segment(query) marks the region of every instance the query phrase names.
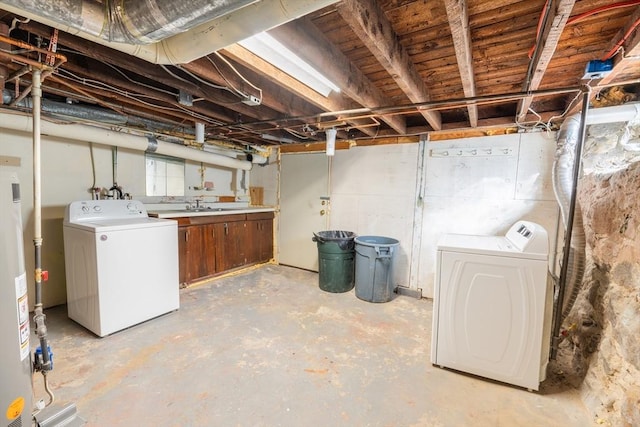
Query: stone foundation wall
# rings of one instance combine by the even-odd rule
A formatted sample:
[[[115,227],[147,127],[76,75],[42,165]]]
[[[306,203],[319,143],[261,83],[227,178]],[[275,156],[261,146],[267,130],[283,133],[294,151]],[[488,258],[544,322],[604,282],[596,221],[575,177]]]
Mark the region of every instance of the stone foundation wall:
[[[567,379],[580,389],[584,402],[599,423],[614,426],[640,426],[640,163],[633,163],[626,169],[606,175],[587,175],[581,181],[578,198],[582,207],[587,244],[588,269],[581,291],[571,312],[563,324],[565,338],[561,344],[559,354],[567,371]]]

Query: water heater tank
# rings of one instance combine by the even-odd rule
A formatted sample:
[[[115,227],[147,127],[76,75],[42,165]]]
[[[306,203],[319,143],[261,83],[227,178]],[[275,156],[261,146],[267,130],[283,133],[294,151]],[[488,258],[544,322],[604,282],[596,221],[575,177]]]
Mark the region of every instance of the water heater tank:
[[[29,307],[27,299],[27,282],[25,269],[20,197],[20,186],[16,173],[0,171],[0,348],[0,413],[0,426],[19,427],[32,425],[32,411],[31,362],[29,340]]]

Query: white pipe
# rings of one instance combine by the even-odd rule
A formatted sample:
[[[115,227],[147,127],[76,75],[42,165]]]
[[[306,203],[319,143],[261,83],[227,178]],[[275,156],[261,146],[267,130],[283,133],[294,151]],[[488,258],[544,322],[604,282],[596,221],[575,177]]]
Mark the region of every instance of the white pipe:
[[[32,76],[32,95],[33,101],[32,112],[33,118],[31,126],[33,145],[33,176],[34,220],[34,242],[37,246],[41,244],[41,155],[41,99],[42,94],[41,83],[41,72],[38,70],[34,70]]]
[[[204,123],[200,122],[196,122],[195,125],[195,142],[198,143],[204,143],[205,133],[205,127]]]
[[[150,142],[148,138],[85,125],[74,124],[64,125],[43,121],[40,126],[43,134],[69,140],[94,143],[131,149],[141,151],[146,151],[227,168],[249,170],[253,167],[251,162],[236,159],[222,155],[207,152],[163,141]],[[0,112],[0,127],[7,129],[28,133],[32,131],[32,119],[27,116]]]
[[[65,32],[156,64],[179,64],[188,63],[253,35],[270,29],[306,15],[337,2],[339,0],[263,0],[244,7],[236,11],[195,27],[188,31],[180,33],[154,44],[144,45],[131,45],[122,43],[110,42],[69,25],[62,21],[58,22],[20,9],[0,0],[0,8],[7,11],[33,20]],[[99,24],[101,29],[102,19]]]

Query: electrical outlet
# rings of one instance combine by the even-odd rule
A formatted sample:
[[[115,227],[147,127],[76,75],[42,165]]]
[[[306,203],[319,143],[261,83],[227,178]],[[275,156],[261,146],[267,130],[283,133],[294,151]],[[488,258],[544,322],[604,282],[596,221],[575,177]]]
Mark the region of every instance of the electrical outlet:
[[[250,106],[257,106],[261,104],[261,100],[258,98],[252,95],[249,95],[243,99],[242,102]]]

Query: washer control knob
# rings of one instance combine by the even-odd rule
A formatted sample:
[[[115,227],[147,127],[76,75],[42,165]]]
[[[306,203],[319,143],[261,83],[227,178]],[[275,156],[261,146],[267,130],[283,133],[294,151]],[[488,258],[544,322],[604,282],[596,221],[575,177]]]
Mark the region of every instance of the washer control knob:
[[[82,206],[81,210],[83,211],[81,212],[88,213],[90,209],[89,208],[88,206]]]
[[[100,206],[94,206],[94,211],[96,212],[100,212],[102,211],[102,207]]]

